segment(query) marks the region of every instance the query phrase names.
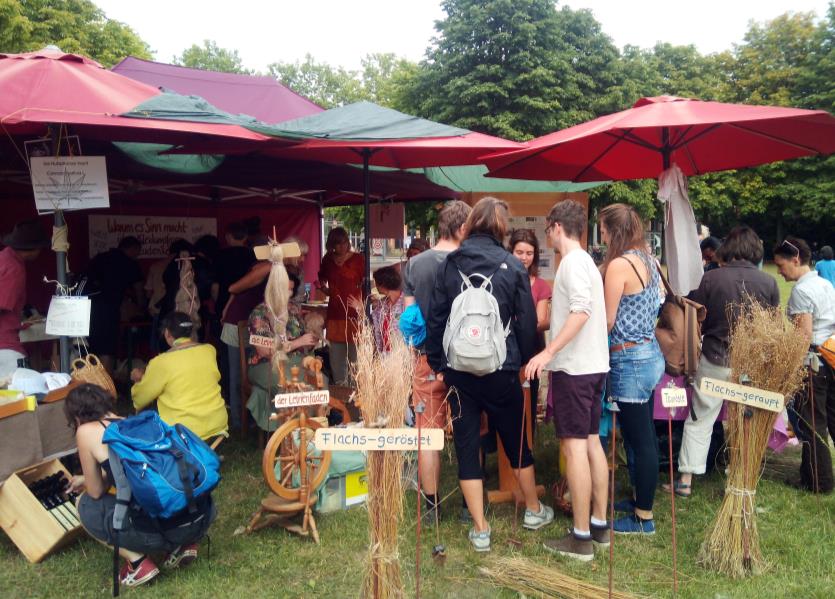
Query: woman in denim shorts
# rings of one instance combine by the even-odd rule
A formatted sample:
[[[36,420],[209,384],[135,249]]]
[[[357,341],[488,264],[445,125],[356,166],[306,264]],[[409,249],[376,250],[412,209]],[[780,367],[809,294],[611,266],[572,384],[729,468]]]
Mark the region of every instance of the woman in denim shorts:
[[[607,383],[608,399],[616,403],[625,443],[630,448],[633,457],[634,513],[613,522],[613,532],[624,534],[654,534],[655,530],[652,511],[659,466],[658,448],[653,419],[652,393],[664,371],[664,359],[654,335],[658,309],[658,293],[659,275],[653,259],[646,251],[643,222],[633,208],[623,204],[613,204],[600,211],[601,236],[608,249],[603,266],[605,299],[610,347],[610,370]]]

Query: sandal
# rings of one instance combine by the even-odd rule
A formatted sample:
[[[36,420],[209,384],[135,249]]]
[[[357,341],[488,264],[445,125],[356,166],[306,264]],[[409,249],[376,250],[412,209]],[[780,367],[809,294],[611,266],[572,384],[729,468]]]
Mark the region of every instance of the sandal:
[[[680,497],[685,499],[690,497],[692,493],[692,484],[684,483],[680,481],[675,481],[673,485],[673,490],[676,496]],[[662,487],[666,492],[670,492],[671,488],[670,484],[663,484]]]

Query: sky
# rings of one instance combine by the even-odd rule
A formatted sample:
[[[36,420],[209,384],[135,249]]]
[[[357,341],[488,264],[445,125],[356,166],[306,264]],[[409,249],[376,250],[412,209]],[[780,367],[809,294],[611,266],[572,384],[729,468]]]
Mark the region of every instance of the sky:
[[[186,48],[210,38],[222,47],[237,50],[245,66],[262,72],[272,62],[292,62],[303,59],[308,52],[318,61],[352,70],[360,68],[360,59],[369,53],[390,52],[414,61],[422,59],[435,33],[434,22],[444,17],[439,0],[283,0],[144,0],[138,3],[119,0],[92,0],[111,18],[127,23],[151,46],[157,61],[170,62]],[[632,45],[651,48],[658,41],[681,45],[693,44],[703,53],[720,52],[741,42],[751,20],[762,22],[789,11],[813,11],[821,19],[826,13],[828,0],[605,0],[563,0],[558,5],[590,9],[617,46]]]

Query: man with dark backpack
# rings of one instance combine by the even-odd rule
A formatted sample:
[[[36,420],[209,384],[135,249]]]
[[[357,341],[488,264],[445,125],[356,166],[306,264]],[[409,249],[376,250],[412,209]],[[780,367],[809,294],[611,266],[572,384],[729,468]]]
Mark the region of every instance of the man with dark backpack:
[[[137,586],[153,580],[160,570],[148,554],[158,552],[167,554],[162,567],[171,568],[187,565],[197,557],[197,544],[206,534],[217,513],[210,494],[219,479],[217,458],[205,444],[185,428],[173,429],[162,423],[153,412],[122,420],[112,412],[112,400],[108,393],[96,385],[84,384],[72,390],[65,399],[65,412],[68,422],[74,429],[83,475],[73,477],[67,492],[85,491],[76,502],[81,523],[91,536],[114,548],[114,595],[118,595],[118,585]],[[158,493],[136,482],[138,478],[151,483]],[[118,555],[126,561],[118,568]],[[129,453],[123,449],[131,445],[135,447]]]

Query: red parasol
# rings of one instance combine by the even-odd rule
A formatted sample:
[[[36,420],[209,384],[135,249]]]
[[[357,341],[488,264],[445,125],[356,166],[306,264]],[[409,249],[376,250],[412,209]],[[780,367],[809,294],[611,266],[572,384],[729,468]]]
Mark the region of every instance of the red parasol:
[[[632,108],[592,120],[530,141],[524,149],[483,157],[492,177],[584,181],[656,178],[671,164],[677,164],[685,176],[746,167],[805,156],[824,155],[835,152],[835,118],[827,112],[778,107],[731,104],[666,96],[639,99]]]
[[[40,51],[21,54],[0,54],[0,126],[8,135],[44,135],[49,124],[67,124],[73,126],[73,131],[88,138],[125,141],[148,141],[173,144],[191,142],[212,137],[258,141],[271,139],[237,125],[163,120],[125,118],[118,115],[128,112],[143,102],[162,93],[159,89],[109,71],[91,59],[49,48]]]

